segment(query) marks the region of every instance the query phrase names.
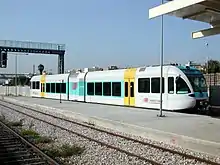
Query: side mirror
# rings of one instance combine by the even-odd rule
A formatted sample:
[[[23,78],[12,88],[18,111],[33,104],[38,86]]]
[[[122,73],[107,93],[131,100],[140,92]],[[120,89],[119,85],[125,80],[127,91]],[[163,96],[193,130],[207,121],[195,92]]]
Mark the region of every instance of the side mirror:
[[[180,77],[180,75],[178,75],[175,80],[176,83],[177,81]]]

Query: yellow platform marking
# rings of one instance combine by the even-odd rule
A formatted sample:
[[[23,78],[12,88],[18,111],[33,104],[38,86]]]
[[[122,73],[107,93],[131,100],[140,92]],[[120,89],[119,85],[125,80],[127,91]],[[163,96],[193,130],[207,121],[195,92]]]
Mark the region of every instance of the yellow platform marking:
[[[40,93],[41,97],[45,97],[45,85],[46,79],[46,75],[41,75],[40,82],[40,86],[41,90],[40,88],[41,92]]]
[[[127,93],[127,97],[125,94],[124,100],[124,105],[125,105],[135,106],[135,87],[134,89],[135,84],[135,80],[136,70],[138,69],[134,68],[129,68],[131,69],[126,69],[124,75],[124,85],[125,93],[126,95]],[[133,97],[132,95],[132,91],[130,90],[133,90]]]

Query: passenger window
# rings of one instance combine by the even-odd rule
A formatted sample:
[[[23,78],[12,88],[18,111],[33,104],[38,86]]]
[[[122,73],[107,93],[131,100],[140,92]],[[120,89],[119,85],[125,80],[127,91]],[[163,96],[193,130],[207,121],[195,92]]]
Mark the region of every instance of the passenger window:
[[[56,93],[55,84],[56,83],[51,83],[51,93]]]
[[[56,83],[56,93],[61,93],[61,83]]]
[[[30,84],[32,84],[31,88],[34,89],[36,89],[35,82],[35,81]]]
[[[121,96],[121,83],[119,82],[112,82],[112,96]]]
[[[51,92],[50,88],[51,84],[50,83],[46,83],[46,92],[49,93]]]
[[[130,85],[130,93],[131,91],[130,96],[133,97],[134,97],[134,82],[131,82]]]
[[[94,95],[94,83],[87,83],[87,95]]]
[[[180,77],[179,77],[176,82],[176,93],[179,94],[183,94],[190,93],[190,90],[188,86],[184,80]]]
[[[40,89],[40,82],[38,80],[35,85],[37,86],[35,86],[36,88],[34,89]]]
[[[128,97],[128,82],[125,82],[125,97]]]
[[[141,93],[150,93],[150,78],[139,78],[138,81],[138,92]]]
[[[103,95],[106,96],[111,96],[111,82],[104,82],[103,85]]]
[[[151,93],[160,93],[160,78],[151,78]],[[164,93],[164,78],[162,78],[162,93]]]
[[[61,93],[66,93],[66,83],[61,83]]]
[[[95,95],[102,95],[102,83],[100,82],[96,82],[95,85]]]
[[[174,77],[168,77],[168,93],[170,94],[174,94]]]

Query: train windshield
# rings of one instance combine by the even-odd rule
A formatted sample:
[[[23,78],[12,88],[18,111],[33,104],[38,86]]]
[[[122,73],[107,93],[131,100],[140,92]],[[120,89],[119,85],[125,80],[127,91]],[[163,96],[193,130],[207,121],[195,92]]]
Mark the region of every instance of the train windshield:
[[[201,74],[194,74],[190,75],[186,75],[188,78],[193,88],[194,92],[207,92],[207,86],[206,81],[203,75]]]

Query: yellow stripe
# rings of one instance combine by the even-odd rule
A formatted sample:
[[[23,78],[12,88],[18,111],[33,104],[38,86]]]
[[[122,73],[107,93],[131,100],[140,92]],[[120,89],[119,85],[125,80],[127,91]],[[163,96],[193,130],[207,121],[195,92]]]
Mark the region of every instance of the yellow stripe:
[[[45,97],[45,91],[44,93],[45,89],[46,75],[42,74],[44,75],[41,75],[40,81],[40,85],[42,86],[44,83],[44,91],[42,92],[40,92],[41,97]],[[42,88],[43,87],[41,87],[41,88]],[[40,88],[40,90],[41,90],[41,89]]]
[[[126,69],[124,75],[124,80],[125,84],[127,81],[128,85],[128,97],[124,97],[124,105],[136,106],[135,105],[135,95],[134,97],[130,97],[131,95],[130,86],[132,85],[129,83],[134,82],[134,87],[135,85],[135,76],[137,68],[128,68],[130,69]],[[125,86],[124,87],[125,89]],[[134,90],[135,92],[135,89]]]

